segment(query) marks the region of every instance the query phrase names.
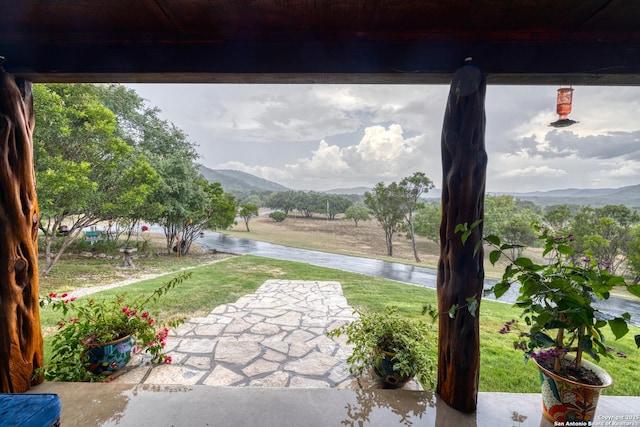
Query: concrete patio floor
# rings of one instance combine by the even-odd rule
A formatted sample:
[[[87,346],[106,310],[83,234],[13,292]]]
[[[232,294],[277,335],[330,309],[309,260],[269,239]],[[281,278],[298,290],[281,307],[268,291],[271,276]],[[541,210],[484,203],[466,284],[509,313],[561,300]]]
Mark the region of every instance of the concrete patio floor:
[[[126,384],[57,383],[49,382],[32,388],[32,393],[57,393],[62,401],[61,426],[130,426],[179,427],[204,426],[233,427],[246,426],[269,427],[394,426],[446,426],[466,427],[553,426],[542,416],[540,394],[479,393],[477,413],[463,414],[450,408],[431,392],[406,390],[362,389],[217,387],[205,386]],[[640,398],[602,396],[593,426],[640,426]]]

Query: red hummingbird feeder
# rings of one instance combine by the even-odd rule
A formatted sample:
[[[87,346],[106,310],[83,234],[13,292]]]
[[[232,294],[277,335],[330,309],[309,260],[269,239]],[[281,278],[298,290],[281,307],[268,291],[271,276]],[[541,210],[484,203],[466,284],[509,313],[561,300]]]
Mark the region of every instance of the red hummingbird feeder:
[[[572,99],[574,88],[560,88],[557,92],[557,113],[559,116],[558,120],[549,124],[549,126],[556,127],[566,127],[574,124],[579,122],[567,118],[572,108]]]

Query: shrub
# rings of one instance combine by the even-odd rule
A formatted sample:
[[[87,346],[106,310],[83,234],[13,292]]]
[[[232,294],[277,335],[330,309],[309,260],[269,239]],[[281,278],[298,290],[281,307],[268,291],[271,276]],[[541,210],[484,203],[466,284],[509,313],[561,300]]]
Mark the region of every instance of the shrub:
[[[287,217],[286,213],[285,213],[281,211],[274,211],[269,214],[269,217],[276,221],[277,222],[283,222]]]

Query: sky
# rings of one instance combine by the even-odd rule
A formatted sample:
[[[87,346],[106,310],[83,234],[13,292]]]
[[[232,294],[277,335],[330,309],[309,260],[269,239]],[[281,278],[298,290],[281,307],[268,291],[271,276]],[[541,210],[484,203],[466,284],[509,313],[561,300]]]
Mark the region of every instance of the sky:
[[[442,127],[449,85],[337,85],[129,84],[139,95],[161,110],[161,116],[183,130],[196,145],[201,157],[198,162],[212,169],[233,169],[253,174],[296,190],[322,191],[339,188],[373,187],[376,183],[398,181],[419,171],[425,173],[439,189],[442,183],[440,148]],[[568,188],[617,188],[640,183],[640,87],[611,87],[575,86],[572,111],[569,118],[580,122],[570,127],[557,129],[547,125],[557,119],[556,108],[557,86],[488,86],[485,104],[487,122],[485,140],[488,158],[486,191],[490,193],[543,191]]]

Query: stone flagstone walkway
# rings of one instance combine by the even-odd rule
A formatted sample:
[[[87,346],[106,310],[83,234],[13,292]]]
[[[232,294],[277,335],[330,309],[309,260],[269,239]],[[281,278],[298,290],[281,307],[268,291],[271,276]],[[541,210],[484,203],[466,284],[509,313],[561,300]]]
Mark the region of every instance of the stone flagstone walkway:
[[[351,377],[345,361],[351,350],[345,343],[345,337],[335,341],[325,337],[325,332],[353,319],[355,314],[343,296],[340,283],[324,281],[267,280],[255,293],[241,297],[236,303],[218,306],[207,317],[190,319],[169,338],[166,347],[174,362],[167,365],[149,365],[148,360],[139,355],[115,381],[127,383],[265,387],[344,388],[360,388],[362,384]],[[405,388],[416,388],[415,382]]]

